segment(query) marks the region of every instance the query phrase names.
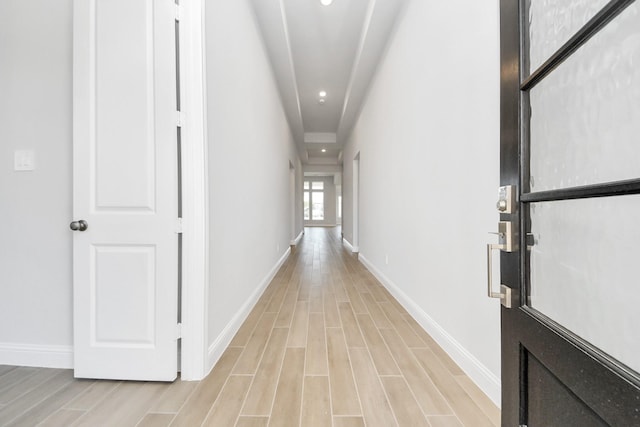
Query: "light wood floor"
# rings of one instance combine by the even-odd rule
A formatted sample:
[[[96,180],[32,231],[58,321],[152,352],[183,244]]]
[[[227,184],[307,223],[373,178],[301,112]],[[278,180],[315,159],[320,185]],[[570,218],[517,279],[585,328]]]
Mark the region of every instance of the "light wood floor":
[[[153,383],[75,380],[70,370],[0,366],[0,426],[103,426],[266,426],[425,426],[438,427],[471,426],[499,426],[500,412],[359,262],[343,248],[336,228],[308,228],[302,242],[294,251],[267,289],[210,375],[200,382]]]

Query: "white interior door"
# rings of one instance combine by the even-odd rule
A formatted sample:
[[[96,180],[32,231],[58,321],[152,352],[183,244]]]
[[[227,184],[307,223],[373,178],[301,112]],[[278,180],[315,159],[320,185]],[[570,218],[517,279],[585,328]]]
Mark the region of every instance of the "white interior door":
[[[176,378],[177,355],[178,238],[176,231],[178,211],[175,16],[174,0],[76,0],[74,7],[74,224],[78,228],[86,224],[87,229],[74,231],[74,365],[76,377],[170,381]]]

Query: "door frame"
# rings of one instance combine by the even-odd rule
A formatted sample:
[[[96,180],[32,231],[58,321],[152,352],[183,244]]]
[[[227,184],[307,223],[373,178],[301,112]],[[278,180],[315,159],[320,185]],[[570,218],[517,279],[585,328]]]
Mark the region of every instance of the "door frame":
[[[296,171],[295,167],[291,161],[289,161],[289,186],[290,208],[290,246],[294,246],[297,244],[296,225],[296,214],[295,216],[296,208]]]
[[[208,364],[208,326],[209,236],[208,159],[206,117],[206,79],[205,42],[205,0],[181,1],[180,10],[180,82],[184,122],[182,128],[181,158],[182,164],[182,213],[183,223],[182,246],[181,350],[180,367],[182,380],[199,380],[205,377],[211,368]]]
[[[354,157],[353,161],[352,174],[353,189],[352,190],[353,199],[352,203],[353,203],[352,209],[353,213],[352,236],[352,253],[359,253],[360,229],[359,213],[360,197],[360,151]]]

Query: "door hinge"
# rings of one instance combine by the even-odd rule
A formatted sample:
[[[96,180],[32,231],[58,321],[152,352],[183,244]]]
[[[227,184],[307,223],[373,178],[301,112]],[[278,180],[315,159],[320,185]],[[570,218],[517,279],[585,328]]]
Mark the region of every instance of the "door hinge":
[[[182,13],[182,8],[179,4],[175,4],[175,20],[180,22]]]
[[[176,328],[176,339],[181,339],[182,337],[182,325],[181,323],[177,323]]]
[[[175,233],[179,234],[183,233],[183,219],[181,218],[177,218],[175,230]]]
[[[181,111],[177,111],[176,114],[176,126],[179,127],[183,127],[185,120],[184,112],[183,114]]]

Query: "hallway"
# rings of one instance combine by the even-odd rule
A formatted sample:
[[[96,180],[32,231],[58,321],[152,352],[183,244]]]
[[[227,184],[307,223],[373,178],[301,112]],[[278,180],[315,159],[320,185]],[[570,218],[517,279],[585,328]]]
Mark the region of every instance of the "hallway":
[[[499,426],[500,412],[343,245],[337,228],[306,228],[304,237],[267,289],[210,375],[199,383],[177,381],[172,384],[74,380],[70,370],[0,367],[0,425],[43,425],[192,426],[201,425],[224,426],[434,426]]]

